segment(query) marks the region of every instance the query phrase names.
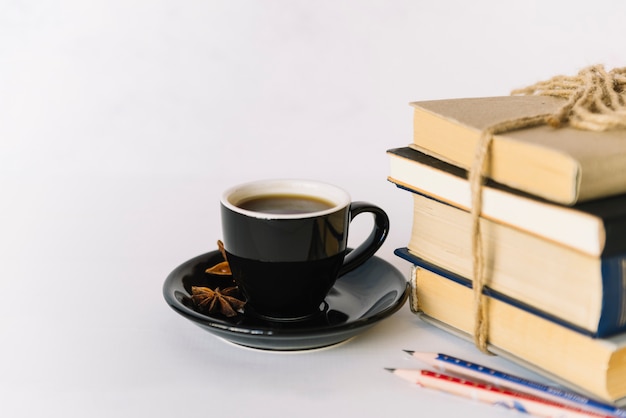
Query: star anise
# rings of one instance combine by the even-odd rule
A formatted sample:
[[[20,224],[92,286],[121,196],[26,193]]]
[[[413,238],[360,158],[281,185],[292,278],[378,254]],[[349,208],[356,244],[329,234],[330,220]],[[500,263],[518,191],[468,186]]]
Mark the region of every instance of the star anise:
[[[192,286],[192,299],[194,303],[201,311],[211,313],[220,313],[228,317],[232,317],[237,315],[237,311],[241,310],[245,304],[245,302],[236,298],[234,295],[236,295],[238,291],[238,287],[229,287],[222,290],[218,287],[214,290],[207,287]]]
[[[218,248],[222,255],[225,261],[223,261],[205,270],[206,273],[217,275],[231,275],[232,273],[229,264],[227,260],[225,250],[222,241],[218,240],[217,242]]]

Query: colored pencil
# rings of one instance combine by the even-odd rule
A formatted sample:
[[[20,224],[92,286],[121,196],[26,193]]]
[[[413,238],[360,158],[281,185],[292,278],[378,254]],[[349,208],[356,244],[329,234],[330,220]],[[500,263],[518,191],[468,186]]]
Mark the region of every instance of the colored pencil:
[[[478,364],[460,359],[444,354],[404,350],[409,354],[432,367],[439,370],[469,378],[478,379],[492,385],[499,386],[558,402],[619,417],[626,417],[626,411],[616,407],[587,397],[580,394],[544,384],[513,375]]]
[[[397,376],[426,388],[438,390],[443,392],[468,398],[494,405],[501,406],[538,417],[552,418],[557,417],[561,418],[600,417],[610,418],[611,416],[555,402],[527,394],[472,381],[427,370],[386,369]]]

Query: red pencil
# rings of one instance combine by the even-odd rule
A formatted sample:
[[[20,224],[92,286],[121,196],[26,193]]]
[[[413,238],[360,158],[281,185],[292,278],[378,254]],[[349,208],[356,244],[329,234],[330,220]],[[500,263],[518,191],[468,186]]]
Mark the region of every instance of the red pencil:
[[[439,390],[444,392],[469,398],[494,405],[502,406],[535,416],[549,418],[600,417],[611,418],[612,416],[589,411],[526,394],[485,384],[459,378],[426,370],[390,369],[386,369],[402,378],[427,388]]]

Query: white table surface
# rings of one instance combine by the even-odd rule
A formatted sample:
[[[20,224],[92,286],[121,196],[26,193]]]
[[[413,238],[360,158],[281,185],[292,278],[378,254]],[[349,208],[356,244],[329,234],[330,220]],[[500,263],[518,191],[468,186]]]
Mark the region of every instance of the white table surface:
[[[610,69],[626,62],[621,40],[626,39],[626,2],[598,0],[592,10],[574,2],[525,1],[515,5],[496,1],[171,1],[72,1],[28,2],[8,0],[0,6],[0,417],[121,417],[140,416],[214,417],[231,416],[270,417],[515,416],[496,408],[422,389],[386,373],[384,367],[418,367],[402,350],[442,351],[527,376],[533,375],[500,358],[484,356],[469,344],[419,321],[406,307],[358,337],[327,350],[285,354],[250,350],[231,345],[182,318],[167,306],[162,296],[162,282],[174,267],[194,256],[214,249],[221,236],[218,206],[220,191],[233,184],[258,178],[301,177],[328,181],[346,188],[354,198],[380,204],[391,216],[392,233],[378,255],[408,275],[408,265],[393,255],[393,250],[408,243],[412,213],[410,197],[387,182],[386,149],[411,142],[411,100],[508,94],[511,89],[602,61]],[[353,224],[351,243],[360,240],[370,225],[366,219]]]

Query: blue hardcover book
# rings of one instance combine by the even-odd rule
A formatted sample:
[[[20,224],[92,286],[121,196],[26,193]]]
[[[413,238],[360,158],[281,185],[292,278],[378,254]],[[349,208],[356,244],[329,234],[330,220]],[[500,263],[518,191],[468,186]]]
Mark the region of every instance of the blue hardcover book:
[[[487,285],[484,290],[484,294],[492,298],[516,307],[532,314],[593,338],[605,338],[626,331],[626,256],[614,256],[602,260],[602,297],[599,308],[599,319],[595,328],[581,326],[573,322],[567,317],[558,315],[545,309],[545,306],[538,306],[527,303],[504,292],[495,290]],[[469,288],[473,286],[471,280],[415,255],[406,246],[393,251],[396,255],[416,266],[423,268],[464,286]],[[553,294],[553,298],[567,300],[567,292],[564,288],[562,292]],[[549,282],[551,277],[544,277],[544,281]]]

